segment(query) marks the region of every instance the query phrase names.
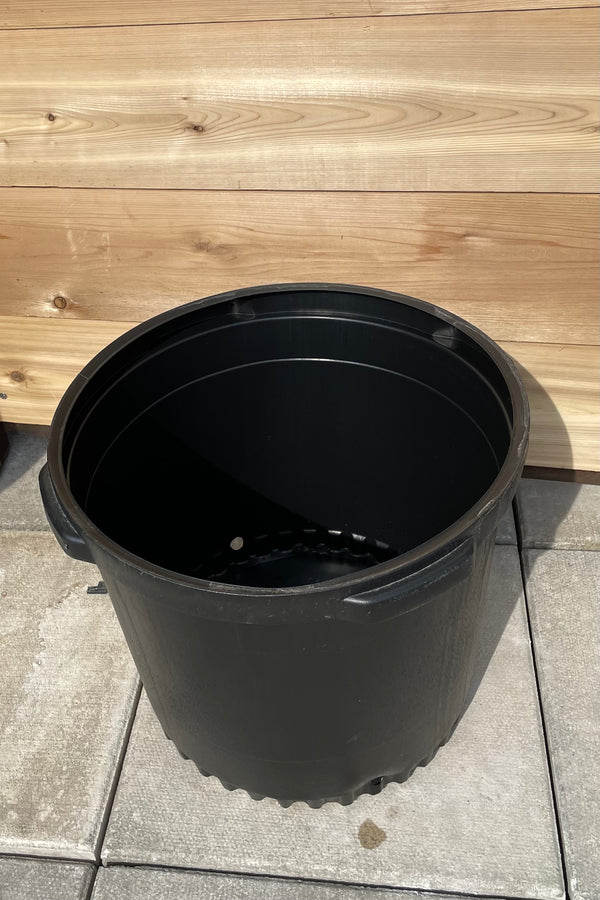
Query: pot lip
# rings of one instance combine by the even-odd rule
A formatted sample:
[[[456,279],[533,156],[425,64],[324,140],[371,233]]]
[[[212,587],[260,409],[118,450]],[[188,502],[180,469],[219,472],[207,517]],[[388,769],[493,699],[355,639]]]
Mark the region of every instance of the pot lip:
[[[450,548],[458,544],[468,533],[473,532],[489,510],[511,493],[523,467],[529,436],[529,405],[525,389],[514,362],[493,339],[464,319],[434,304],[406,295],[384,289],[330,282],[301,282],[269,284],[236,289],[187,303],[153,317],[127,331],[100,351],[78,374],[64,393],[52,420],[47,453],[49,473],[61,505],[83,535],[85,542],[97,545],[105,553],[140,573],[173,584],[231,598],[261,598],[321,595],[333,592],[348,595],[365,590],[374,583],[395,580],[416,564],[445,556]],[[451,325],[475,342],[491,359],[500,372],[508,388],[513,409],[512,435],[507,454],[498,474],[483,496],[448,528],[419,545],[392,559],[348,575],[311,584],[277,588],[253,587],[208,581],[189,575],[181,574],[155,564],[127,550],[97,528],[72,495],[62,463],[62,447],[67,422],[81,393],[100,368],[125,348],[156,328],[183,317],[196,310],[252,296],[303,291],[326,291],[371,296],[419,309]]]

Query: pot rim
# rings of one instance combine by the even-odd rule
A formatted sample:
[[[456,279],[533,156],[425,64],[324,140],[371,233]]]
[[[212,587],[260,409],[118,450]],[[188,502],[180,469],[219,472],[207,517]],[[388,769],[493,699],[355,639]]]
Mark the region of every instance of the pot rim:
[[[339,283],[301,282],[262,285],[232,290],[187,303],[153,317],[127,331],[100,351],[77,375],[65,392],[53,416],[47,453],[49,473],[61,505],[83,535],[86,543],[96,544],[104,552],[141,573],[175,584],[225,596],[266,598],[276,596],[317,595],[331,592],[351,594],[365,589],[364,583],[397,580],[404,571],[444,556],[470,532],[474,531],[490,509],[510,495],[523,466],[529,435],[529,406],[525,389],[514,362],[490,337],[467,321],[431,303],[389,290]],[[328,291],[369,296],[416,308],[437,318],[462,332],[489,356],[502,376],[509,391],[513,412],[512,435],[506,457],[496,477],[481,498],[450,526],[419,545],[389,560],[344,576],[311,584],[277,588],[236,585],[209,581],[162,567],[127,550],[99,529],[78,504],[70,489],[62,461],[64,436],[68,421],[81,394],[91,380],[108,361],[152,330],[197,310],[255,295],[302,292]]]

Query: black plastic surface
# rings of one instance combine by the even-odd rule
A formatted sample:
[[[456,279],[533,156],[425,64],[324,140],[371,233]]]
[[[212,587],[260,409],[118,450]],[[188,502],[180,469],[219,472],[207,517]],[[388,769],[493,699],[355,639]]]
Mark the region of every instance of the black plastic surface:
[[[473,327],[421,301],[354,287],[299,285],[239,291],[160,316],[116,342],[89,365],[64,398],[53,425],[48,461],[62,516],[71,516],[70,535],[83,535],[89,556],[98,563],[150,698],[163,725],[182,753],[225,782],[288,802],[347,798],[409,771],[431,756],[462,712],[496,522],[511,498],[524,461],[528,427],[527,402],[518,376],[500,349]],[[45,490],[45,503],[56,528],[57,516]]]

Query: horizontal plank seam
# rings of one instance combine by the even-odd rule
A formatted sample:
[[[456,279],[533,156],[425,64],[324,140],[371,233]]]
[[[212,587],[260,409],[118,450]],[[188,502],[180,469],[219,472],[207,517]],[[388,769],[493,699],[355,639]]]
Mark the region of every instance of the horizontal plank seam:
[[[131,328],[155,317],[151,316],[147,319],[119,320],[107,319],[91,319],[73,316],[64,317],[54,316],[15,315],[0,314],[0,323],[4,320],[11,320],[16,324],[22,325],[26,322],[38,323],[57,322],[64,326],[73,323],[91,328],[95,325],[113,325],[122,327],[123,333],[128,330],[127,325]],[[599,344],[561,342],[553,341],[546,342],[542,341],[516,340],[499,338],[494,341],[504,346],[509,344],[514,345],[524,345],[544,347],[557,347],[598,349]]]
[[[164,193],[171,192],[198,193],[224,193],[237,194],[260,193],[284,194],[321,193],[350,194],[412,194],[435,195],[490,195],[547,196],[600,197],[600,190],[596,191],[585,190],[575,191],[545,190],[477,190],[457,189],[451,190],[427,189],[365,188],[361,189],[335,188],[217,188],[161,187],[132,186],[58,185],[13,184],[9,185],[0,184],[0,191],[17,189],[22,190],[97,191],[151,191]]]
[[[541,477],[551,480],[558,481],[566,481],[572,483],[577,483],[600,484],[600,472],[590,469],[571,469],[542,465],[526,465],[523,474],[523,478],[531,478],[538,479]],[[548,470],[542,476],[538,474],[540,469]],[[581,482],[577,482],[577,478],[581,478]]]
[[[536,346],[542,348],[557,348],[562,347],[570,349],[575,348],[594,350],[600,352],[600,344],[578,343],[574,343],[550,341],[546,342],[541,341],[521,340],[515,340],[498,338],[494,341],[502,346],[513,345],[520,345]]]
[[[354,16],[295,17],[285,18],[246,20],[248,19],[198,21],[188,22],[176,21],[172,22],[146,23],[98,24],[34,26],[0,26],[0,31],[27,31],[81,29],[160,27],[211,25],[253,25],[263,23],[298,21],[306,22],[317,21],[333,21],[353,19],[385,19],[392,18],[401,19],[428,16],[481,15],[492,13],[514,13],[543,12],[549,10],[561,10],[599,9],[600,5],[593,5],[567,6],[560,3],[541,7],[515,8],[511,9],[501,8],[494,8],[483,10],[430,11],[416,12],[405,14],[394,13],[371,16],[366,15]]]

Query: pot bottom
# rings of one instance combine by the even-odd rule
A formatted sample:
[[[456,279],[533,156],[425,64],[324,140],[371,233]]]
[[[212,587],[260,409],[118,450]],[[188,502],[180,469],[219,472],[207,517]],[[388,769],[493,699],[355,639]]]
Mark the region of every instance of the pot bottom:
[[[370,780],[358,788],[338,796],[307,800],[303,798],[270,798],[266,795],[250,791],[224,780],[203,768],[179,749],[175,743],[163,729],[164,736],[173,743],[182,759],[193,762],[201,775],[205,777],[215,777],[227,791],[243,790],[254,800],[275,799],[281,807],[286,808],[297,802],[306,803],[311,809],[319,809],[327,803],[335,803],[346,806],[351,804],[362,794],[378,795],[388,783],[403,783],[411,777],[417,768],[427,766],[434,758],[441,747],[445,746],[452,736],[462,716],[462,713],[455,721],[443,739],[427,754],[417,762],[392,775],[386,775]]]

